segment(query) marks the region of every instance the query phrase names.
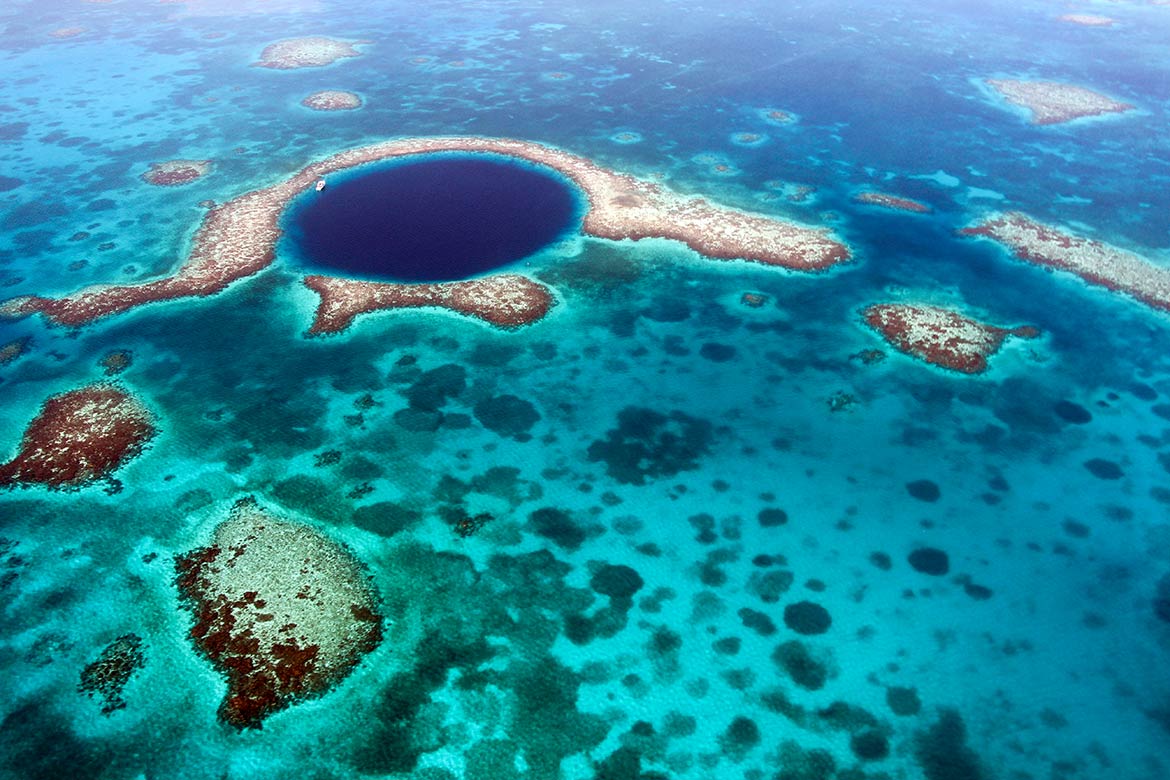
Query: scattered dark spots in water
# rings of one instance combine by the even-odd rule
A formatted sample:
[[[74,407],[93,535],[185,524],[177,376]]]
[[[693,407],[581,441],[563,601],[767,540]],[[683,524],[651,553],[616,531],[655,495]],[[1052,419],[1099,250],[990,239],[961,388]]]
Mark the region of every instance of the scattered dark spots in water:
[[[721,676],[731,689],[741,691],[748,691],[756,681],[756,673],[749,668],[743,668],[741,669],[732,669],[721,672]]]
[[[633,596],[644,584],[643,580],[633,568],[623,565],[602,564],[594,574],[590,581],[590,586],[595,592],[605,595],[614,600],[630,600]]]
[[[422,519],[421,512],[393,502],[381,502],[357,508],[352,515],[352,521],[355,526],[384,537],[389,537],[411,527]]]
[[[770,658],[798,685],[807,690],[820,690],[828,679],[829,674],[827,666],[812,655],[805,644],[797,640],[793,640],[777,645]]]
[[[679,738],[692,736],[695,732],[697,728],[697,722],[695,718],[689,715],[675,711],[671,711],[665,716],[662,728],[663,733],[670,738]]]
[[[529,516],[529,524],[535,534],[551,541],[559,547],[571,551],[577,550],[588,537],[586,530],[576,523],[566,511],[551,507],[546,507],[533,511]]]
[[[762,636],[769,636],[774,634],[778,631],[776,626],[769,616],[764,613],[746,607],[740,609],[737,613],[745,627],[750,629]]]
[[[864,729],[870,729],[877,728],[880,724],[878,720],[873,714],[861,707],[839,700],[833,702],[827,707],[816,711],[816,716],[825,727],[838,731],[847,731],[851,733],[856,733]]]
[[[878,551],[879,552],[873,552],[869,557],[869,562],[882,571],[889,571],[892,567],[892,558],[886,553]]]
[[[700,349],[700,355],[704,358],[713,362],[727,362],[734,358],[737,352],[734,346],[712,342],[707,342],[702,345]]]
[[[689,318],[691,313],[688,304],[681,298],[667,295],[657,296],[651,304],[641,313],[645,318],[660,322],[681,322]]]
[[[933,576],[941,576],[947,574],[949,570],[949,557],[944,551],[931,547],[922,547],[911,552],[908,556],[909,563],[918,572]]]
[[[1074,424],[1086,424],[1092,420],[1092,416],[1090,412],[1082,406],[1071,401],[1065,400],[1060,400],[1055,404],[1053,408],[1058,417],[1067,422]]]
[[[436,411],[442,408],[449,398],[461,394],[466,387],[466,369],[456,364],[446,364],[422,373],[418,378],[404,393],[410,406],[415,409],[429,411]]]
[[[808,601],[800,601],[786,606],[783,615],[786,626],[797,633],[804,635],[816,635],[824,633],[831,627],[832,620],[829,612],[821,605]]]
[[[712,645],[712,649],[718,654],[732,656],[740,652],[742,642],[739,637],[725,637],[715,641]]]
[[[1137,399],[1145,401],[1152,401],[1157,399],[1158,395],[1157,391],[1152,387],[1143,383],[1134,383],[1129,386],[1129,390]]]
[[[966,729],[960,714],[952,709],[942,709],[936,723],[916,735],[914,754],[927,780],[984,780],[987,776],[978,756],[966,743]]]
[[[523,441],[529,438],[528,432],[541,417],[531,403],[514,395],[506,394],[484,399],[476,403],[473,411],[476,418],[484,427],[504,437],[508,437]]]
[[[698,468],[698,458],[708,453],[714,436],[714,431],[711,423],[676,410],[665,414],[648,408],[629,406],[618,412],[618,427],[608,431],[605,439],[595,441],[587,448],[590,462],[605,461],[609,476],[624,484],[645,484],[648,479],[672,476],[681,472]]]
[[[1165,622],[1170,623],[1170,573],[1162,576],[1158,582],[1156,587],[1153,605],[1155,614],[1157,618]]]
[[[886,690],[886,702],[892,712],[899,716],[910,716],[917,715],[921,709],[921,702],[917,690],[912,687],[891,686]]]
[[[1072,538],[1087,538],[1090,534],[1090,527],[1082,523],[1072,519],[1066,519],[1062,524],[1063,531]]]
[[[393,416],[394,422],[406,431],[420,433],[437,431],[443,422],[444,416],[441,412],[417,409],[408,407],[395,412]]]
[[[747,590],[757,596],[765,603],[777,603],[780,599],[790,588],[794,580],[794,575],[786,570],[773,570],[765,572],[753,572],[747,583]]]
[[[823,581],[814,578],[806,581],[805,586],[808,590],[819,593],[824,592],[827,587]]]
[[[921,479],[907,483],[906,488],[910,495],[916,499],[926,502],[935,502],[941,497],[941,492],[937,484],[930,480],[925,479]]]
[[[862,761],[876,761],[884,759],[889,756],[889,740],[881,731],[874,729],[869,729],[853,735],[850,741],[850,747],[854,755]]]
[[[1157,404],[1151,407],[1151,410],[1154,414],[1163,419],[1170,420],[1170,404]]]
[[[748,752],[761,743],[761,733],[757,724],[752,720],[744,716],[737,716],[718,738],[719,744],[724,753],[734,761],[742,761]]]
[[[578,613],[571,613],[564,616],[563,630],[566,637],[573,645],[582,646],[592,641],[594,637],[594,627],[592,621],[585,615]]]
[[[1010,485],[1000,473],[996,472],[989,478],[987,483],[989,488],[997,492],[1010,492]]]
[[[92,212],[99,212],[113,209],[117,207],[117,202],[108,198],[102,198],[92,201],[87,205],[86,210]]]
[[[787,514],[784,510],[776,508],[766,508],[759,511],[757,516],[760,526],[765,528],[776,527],[784,525],[788,522],[788,518]]]
[[[1124,473],[1118,464],[1112,461],[1100,458],[1094,458],[1087,461],[1082,465],[1093,475],[1098,478],[1104,480],[1117,480],[1123,477]]]
[[[974,583],[971,579],[969,575],[962,575],[957,578],[957,582],[963,587],[965,593],[974,600],[981,601],[989,600],[993,595],[993,591],[988,587]]]
[[[18,140],[24,137],[29,127],[29,123],[25,122],[10,123],[0,124],[0,141],[9,141]]]
[[[715,518],[711,515],[706,513],[699,513],[688,518],[688,522],[696,532],[695,541],[704,544],[710,544],[716,542],[718,538],[714,531]]]
[[[0,175],[0,192],[10,191],[23,185],[25,183],[20,179]]]

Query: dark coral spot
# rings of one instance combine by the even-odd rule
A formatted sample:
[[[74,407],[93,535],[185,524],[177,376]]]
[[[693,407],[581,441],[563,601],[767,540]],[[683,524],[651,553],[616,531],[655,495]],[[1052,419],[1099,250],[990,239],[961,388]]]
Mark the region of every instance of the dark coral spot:
[[[777,628],[772,620],[765,614],[749,608],[742,608],[737,613],[741,620],[744,626],[754,631],[762,636],[768,636],[776,633]]]
[[[876,567],[884,571],[889,571],[892,567],[892,559],[888,554],[879,551],[872,553],[869,557],[869,561]]]
[[[742,716],[737,716],[731,723],[723,734],[719,738],[719,743],[724,752],[735,760],[740,760],[753,748],[761,743],[761,733],[757,724],[749,718]]]
[[[462,366],[455,364],[446,364],[425,372],[406,390],[405,395],[411,407],[420,410],[435,411],[441,408],[449,398],[460,394],[466,386],[466,371]]]
[[[758,513],[758,521],[761,527],[767,528],[780,526],[785,524],[789,521],[787,514],[784,510],[776,508],[765,508]]]
[[[933,576],[941,576],[947,574],[949,570],[949,557],[944,551],[930,547],[924,547],[912,551],[908,557],[909,564],[918,572]]]
[[[909,687],[892,686],[886,690],[886,702],[894,714],[900,716],[910,716],[917,715],[921,709],[921,701],[915,688]]]
[[[712,342],[708,342],[703,344],[700,350],[700,355],[704,358],[713,362],[726,362],[734,358],[737,351],[734,346]]]
[[[571,517],[567,512],[556,508],[546,507],[532,512],[529,517],[530,524],[537,535],[548,539],[558,546],[568,550],[577,550],[587,538],[586,533]]]
[[[594,441],[588,449],[589,461],[605,461],[609,475],[620,482],[628,484],[644,484],[649,479],[669,476],[698,467],[697,459],[708,452],[713,438],[713,429],[710,423],[676,410],[665,414],[649,408],[629,406],[618,413],[618,427],[608,431],[605,439]]]
[[[813,657],[806,646],[800,641],[792,640],[776,647],[771,657],[773,661],[787,673],[796,684],[808,690],[820,690],[828,679],[828,670],[825,664]]]
[[[937,484],[930,480],[923,479],[907,482],[906,488],[910,495],[916,499],[926,502],[935,502],[941,497],[941,492]]]
[[[630,599],[644,584],[642,579],[636,570],[628,566],[606,564],[597,571],[591,579],[590,585],[593,590],[614,599]]]
[[[880,731],[871,729],[853,735],[850,742],[850,747],[855,756],[864,761],[872,761],[884,759],[889,755],[889,742],[886,736]]]
[[[1066,400],[1061,400],[1056,403],[1053,408],[1058,417],[1067,422],[1074,424],[1086,424],[1092,420],[1092,416],[1090,412],[1082,406],[1073,402]]]
[[[474,408],[474,415],[484,427],[504,437],[522,438],[541,417],[531,403],[514,395],[506,394],[479,401]]]
[[[788,628],[802,635],[815,635],[825,633],[830,627],[832,622],[830,613],[821,605],[808,601],[800,601],[786,606],[784,610],[784,622]]]
[[[958,712],[947,709],[941,711],[938,721],[928,729],[918,734],[915,741],[915,755],[927,780],[982,780],[986,777],[977,755],[966,743],[966,728]]]
[[[1099,458],[1094,458],[1087,461],[1083,464],[1087,470],[1097,478],[1105,480],[1117,480],[1123,477],[1124,473],[1118,464],[1112,461]]]

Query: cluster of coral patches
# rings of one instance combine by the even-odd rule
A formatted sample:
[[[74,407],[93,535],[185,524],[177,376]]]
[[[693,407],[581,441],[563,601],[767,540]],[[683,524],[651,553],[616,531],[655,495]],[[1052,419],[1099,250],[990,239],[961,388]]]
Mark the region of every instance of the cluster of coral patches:
[[[927,204],[911,199],[886,193],[873,191],[866,191],[858,194],[853,198],[856,202],[914,213],[927,213],[932,210]]]
[[[865,322],[882,336],[889,344],[905,353],[934,365],[968,374],[982,373],[988,366],[988,358],[994,354],[1009,335],[1032,339],[1040,333],[1032,325],[1008,329],[986,324],[941,307],[926,305],[896,304],[875,304],[864,310],[863,315]]]
[[[107,353],[99,360],[99,364],[104,370],[105,376],[113,376],[121,373],[132,365],[133,357],[133,353],[128,350],[121,349],[119,350],[113,350]]]
[[[218,712],[221,720],[238,728],[259,728],[267,716],[306,698],[321,695],[343,679],[382,640],[382,621],[378,599],[360,562],[344,547],[308,526],[275,518],[249,497],[236,503],[226,520],[217,527],[210,544],[176,558],[177,585],[182,601],[195,619],[189,635],[197,648],[226,676],[229,688]]]
[[[131,633],[119,637],[104,649],[97,660],[86,666],[82,672],[78,690],[92,697],[98,696],[102,698],[102,713],[109,714],[127,705],[122,696],[123,689],[135,672],[145,666],[143,639]]]
[[[271,44],[264,48],[259,59],[253,66],[282,70],[326,66],[340,59],[360,56],[361,52],[354,47],[369,42],[365,41],[348,42],[325,37],[313,36],[309,37],[284,40]]]
[[[584,158],[532,142],[474,137],[443,137],[395,140],[342,152],[308,166],[284,182],[243,195],[209,211],[194,240],[194,247],[186,262],[171,276],[140,285],[97,285],[56,300],[29,295],[0,304],[0,315],[21,316],[40,312],[58,324],[75,326],[149,302],[215,294],[234,281],[256,273],[271,264],[280,233],[279,217],[289,201],[328,174],[381,160],[448,151],[506,155],[550,167],[574,181],[587,196],[589,207],[582,226],[586,234],[607,239],[665,238],[683,242],[702,255],[720,259],[740,259],[800,271],[820,271],[850,259],[850,250],[825,230],[721,206],[701,198],[678,195],[657,184],[602,168]]]
[[[356,93],[338,90],[323,90],[308,95],[301,101],[302,105],[315,111],[336,111],[353,110],[361,107],[363,101]]]
[[[1134,109],[1133,105],[1117,101],[1108,96],[1080,86],[1057,82],[988,79],[986,83],[1000,94],[1007,101],[1030,111],[1032,115],[1031,123],[1037,125],[1049,125],[1067,122],[1077,119],[1113,113],[1121,113]]]
[[[962,230],[961,234],[991,238],[1008,248],[1020,259],[1036,265],[1071,272],[1086,282],[1125,293],[1154,308],[1170,312],[1170,269],[1154,264],[1131,252],[1094,240],[1074,235],[1018,212],[1009,212],[992,216]]]
[[[1115,20],[1110,17],[1092,14],[1071,13],[1062,15],[1058,19],[1063,22],[1092,27],[1109,27],[1115,25]]]
[[[309,335],[337,333],[346,329],[357,315],[378,310],[421,307],[439,307],[477,318],[500,328],[512,328],[533,323],[543,318],[554,304],[554,298],[547,287],[524,276],[515,274],[498,274],[479,279],[442,283],[408,284],[355,281],[322,276],[307,276],[303,283],[321,297]]]
[[[185,160],[181,159],[150,164],[149,170],[142,174],[141,178],[148,183],[157,186],[177,186],[192,182],[204,176],[210,171],[212,163],[208,160]]]
[[[0,346],[0,367],[13,362],[27,353],[31,349],[32,341],[31,337],[26,336],[8,342]]]
[[[140,452],[156,432],[153,415],[139,400],[115,384],[96,383],[49,398],[26,430],[16,457],[0,466],[0,487],[39,484],[56,489],[76,489],[106,477]]]

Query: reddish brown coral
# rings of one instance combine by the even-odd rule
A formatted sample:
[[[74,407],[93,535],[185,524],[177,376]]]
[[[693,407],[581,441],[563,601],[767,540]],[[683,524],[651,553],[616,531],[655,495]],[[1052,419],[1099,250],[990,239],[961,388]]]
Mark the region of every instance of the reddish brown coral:
[[[1036,265],[1071,272],[1086,282],[1124,293],[1156,309],[1170,312],[1170,269],[1151,262],[1131,252],[1095,240],[1077,236],[1052,225],[1042,223],[1020,212],[1008,212],[990,217],[959,232],[965,235],[991,238],[1008,248],[1020,259]]]
[[[135,672],[145,666],[143,639],[133,633],[120,636],[104,649],[97,660],[87,665],[81,674],[81,679],[78,690],[92,697],[101,696],[103,701],[101,712],[107,715],[127,705],[122,696],[123,689]]]
[[[915,200],[882,192],[866,191],[856,195],[854,199],[858,202],[914,213],[927,213],[931,211],[930,206]]]
[[[508,328],[526,325],[543,318],[555,301],[547,287],[524,276],[513,274],[499,274],[479,279],[456,282],[419,284],[380,283],[356,281],[320,276],[305,277],[304,284],[322,297],[309,333],[313,335],[335,333],[346,329],[358,314],[384,309],[420,307],[439,307],[478,318],[498,327]]]
[[[1024,338],[1032,338],[1038,335],[1038,330],[1031,326],[1007,329],[983,323],[950,310],[935,306],[903,304],[877,304],[869,307],[863,312],[865,322],[881,334],[888,343],[903,352],[935,365],[968,374],[980,373],[987,369],[987,359],[996,352],[1009,334]]]
[[[153,416],[140,401],[115,384],[97,383],[49,398],[26,430],[16,458],[0,466],[0,486],[42,484],[55,489],[78,488],[105,477],[139,453],[156,432]]]
[[[113,350],[105,354],[99,361],[99,365],[104,368],[104,372],[106,376],[112,376],[121,373],[132,365],[133,355],[131,351],[122,349],[124,350]]]
[[[176,186],[186,184],[196,180],[207,174],[211,168],[211,160],[171,160],[159,163],[151,163],[148,171],[142,174],[142,179],[148,183],[158,186]]]
[[[195,619],[189,635],[197,647],[227,677],[228,691],[218,713],[221,720],[238,728],[259,728],[266,717],[307,697],[321,695],[343,679],[382,639],[382,622],[377,598],[360,563],[347,549],[307,526],[277,519],[249,497],[236,503],[227,520],[216,529],[211,544],[176,558],[176,584],[183,602]]]

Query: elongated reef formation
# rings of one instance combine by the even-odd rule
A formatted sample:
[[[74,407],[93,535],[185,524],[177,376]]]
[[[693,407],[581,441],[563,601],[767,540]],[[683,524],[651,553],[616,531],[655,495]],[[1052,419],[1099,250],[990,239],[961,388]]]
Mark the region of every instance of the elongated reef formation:
[[[186,184],[196,180],[207,174],[211,168],[211,160],[191,160],[179,159],[156,163],[151,163],[148,171],[142,174],[142,179],[148,183],[158,186],[176,186]]]
[[[176,557],[176,583],[182,603],[195,619],[189,634],[195,645],[227,679],[228,691],[219,709],[220,720],[237,728],[259,728],[266,717],[306,698],[322,695],[342,680],[383,638],[379,599],[360,561],[345,547],[309,526],[277,518],[249,497],[236,502],[227,519],[216,528],[209,545]]]
[[[861,203],[914,213],[927,213],[931,211],[930,206],[919,201],[882,192],[872,191],[866,191],[855,195],[854,200]]]
[[[1049,125],[1062,123],[1082,118],[1129,111],[1135,107],[1131,104],[1120,102],[1108,96],[1080,86],[1058,82],[990,79],[985,82],[1010,103],[1028,109],[1032,115],[1031,123],[1037,125]]]
[[[279,217],[289,202],[327,175],[359,165],[408,156],[445,152],[495,154],[522,159],[554,169],[579,186],[589,202],[581,229],[588,235],[613,240],[659,238],[681,241],[700,254],[714,259],[739,259],[797,271],[816,272],[850,260],[850,250],[826,229],[811,227],[718,205],[702,198],[680,195],[661,185],[599,167],[588,159],[547,146],[518,140],[471,137],[440,137],[393,140],[341,152],[312,164],[282,182],[242,195],[209,210],[195,237],[191,255],[169,276],[136,285],[96,285],[56,299],[34,296],[16,298],[0,304],[0,315],[21,316],[39,312],[59,325],[76,326],[150,302],[216,294],[232,282],[259,272],[272,262],[280,230]]]
[[[353,110],[361,107],[362,103],[361,98],[355,93],[339,90],[323,90],[308,95],[301,101],[302,105],[315,111],[340,111]]]
[[[1170,268],[1155,264],[1131,252],[1099,241],[1078,236],[1055,226],[1044,223],[1018,211],[992,215],[960,231],[964,235],[990,238],[1011,250],[1017,258],[1036,265],[1070,272],[1086,282],[1126,294],[1156,309],[1170,312]]]
[[[326,66],[340,59],[359,56],[362,54],[354,47],[369,42],[365,41],[348,42],[321,36],[312,36],[279,41],[265,47],[254,66],[275,69],[294,69]]]
[[[553,295],[544,285],[517,274],[498,274],[478,279],[453,282],[416,284],[366,282],[325,276],[306,276],[303,283],[321,297],[309,335],[336,333],[345,330],[358,314],[387,309],[426,307],[437,307],[474,317],[501,328],[511,328],[530,324],[544,317],[554,303]]]
[[[139,400],[116,384],[102,382],[93,384],[49,398],[25,431],[18,453],[11,461],[0,466],[0,486],[41,484],[54,489],[76,489],[107,476],[139,453],[156,433],[153,415]]]
[[[983,323],[952,310],[931,305],[885,303],[870,306],[863,311],[864,322],[881,335],[890,345],[907,354],[937,366],[968,374],[981,373],[988,368],[988,358],[998,351],[1004,340],[1012,335],[1024,338],[1035,338],[1039,332],[1032,325],[1009,329]]]

